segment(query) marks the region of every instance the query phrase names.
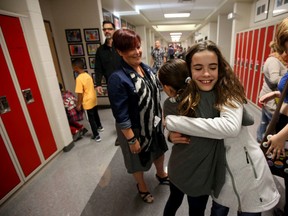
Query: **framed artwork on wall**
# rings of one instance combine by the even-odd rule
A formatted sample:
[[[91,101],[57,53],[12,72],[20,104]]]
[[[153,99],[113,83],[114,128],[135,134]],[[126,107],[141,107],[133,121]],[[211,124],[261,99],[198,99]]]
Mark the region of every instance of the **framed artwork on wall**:
[[[95,55],[97,50],[100,46],[100,44],[98,43],[86,43],[86,46],[88,55],[93,55],[94,56]]]
[[[254,22],[258,22],[264,20],[268,18],[268,12],[269,4],[269,0],[258,0],[256,3],[255,11]]]
[[[90,28],[88,29],[84,29],[84,33],[85,41],[88,42],[98,42],[100,43],[99,29],[97,28]]]
[[[68,44],[68,45],[70,56],[84,56],[84,52],[83,45],[81,44]]]
[[[273,11],[273,16],[276,16],[281,14],[286,13],[288,12],[288,0],[275,0]]]
[[[127,29],[127,24],[126,20],[121,19],[121,28],[125,29],[126,27]]]
[[[80,29],[66,29],[65,31],[66,35],[66,39],[68,43],[73,42],[82,42],[81,32]]]
[[[90,69],[94,69],[95,67],[95,58],[93,57],[89,57],[89,65]]]
[[[87,65],[86,62],[85,57],[79,57],[77,58],[71,58],[71,64],[72,66],[72,62],[76,59],[80,59],[84,64],[84,69],[87,69]]]
[[[106,20],[112,22],[112,14],[108,11],[104,9],[102,9],[103,17],[104,22]]]
[[[115,28],[116,30],[121,28],[121,26],[120,19],[117,17],[113,15],[113,22],[115,26]]]

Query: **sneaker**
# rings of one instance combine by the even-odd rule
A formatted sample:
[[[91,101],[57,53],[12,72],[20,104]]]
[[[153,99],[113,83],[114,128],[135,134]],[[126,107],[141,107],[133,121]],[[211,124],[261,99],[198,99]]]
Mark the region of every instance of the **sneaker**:
[[[105,129],[101,126],[97,128],[98,132],[103,132],[104,130]]]
[[[99,135],[94,138],[96,142],[100,142],[101,140],[100,135]]]

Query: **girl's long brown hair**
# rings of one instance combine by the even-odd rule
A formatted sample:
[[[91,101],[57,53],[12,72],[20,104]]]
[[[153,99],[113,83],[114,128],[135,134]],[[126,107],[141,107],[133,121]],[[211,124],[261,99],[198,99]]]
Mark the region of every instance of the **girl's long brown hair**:
[[[236,104],[232,101],[236,101],[242,104],[247,102],[244,89],[238,78],[237,78],[228,62],[225,59],[216,44],[211,41],[207,40],[208,41],[201,42],[193,45],[188,51],[186,55],[186,63],[192,78],[192,73],[191,69],[192,63],[192,58],[196,52],[197,53],[207,50],[216,54],[218,59],[218,80],[214,87],[216,95],[216,99],[215,108],[220,111],[223,105],[235,108]],[[191,103],[195,98],[200,98],[199,93],[198,89],[196,95],[193,100],[188,92],[183,92],[181,102],[179,106],[179,110],[183,113],[187,113],[189,109],[195,110],[195,106],[197,106],[199,102],[195,103]]]

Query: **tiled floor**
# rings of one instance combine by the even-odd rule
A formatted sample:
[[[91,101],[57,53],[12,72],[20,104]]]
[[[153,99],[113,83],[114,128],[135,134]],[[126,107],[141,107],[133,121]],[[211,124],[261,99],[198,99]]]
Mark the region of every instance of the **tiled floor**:
[[[155,216],[162,215],[163,208],[169,194],[169,188],[166,186],[159,186],[155,176],[155,169],[154,167],[145,175],[151,191],[155,198],[155,202],[152,204],[143,203],[138,196],[134,180],[125,170],[121,153],[119,147],[114,146],[116,135],[114,127],[114,120],[110,109],[100,109],[99,112],[105,130],[101,134],[102,141],[98,143],[89,139],[91,134],[87,133],[85,137],[75,143],[75,147],[70,151],[66,153],[62,152],[58,155],[44,168],[12,197],[0,207],[0,216],[90,216],[95,215],[99,216],[140,215],[151,215]],[[254,113],[255,123],[251,128],[251,133],[256,135],[256,128],[259,122],[260,111],[252,106],[248,106],[249,111]],[[181,207],[177,212],[177,216],[188,215],[187,203],[185,198]],[[280,192],[283,192],[283,184],[281,179],[275,179],[278,183]],[[210,200],[207,207],[206,216],[210,215],[210,208],[211,202]],[[271,216],[272,212],[263,213],[264,216]],[[168,160],[170,152],[168,151],[166,158],[166,165]],[[236,215],[236,212],[230,212],[229,216]],[[281,199],[280,206],[283,206],[283,199]],[[83,123],[89,128],[88,122]]]

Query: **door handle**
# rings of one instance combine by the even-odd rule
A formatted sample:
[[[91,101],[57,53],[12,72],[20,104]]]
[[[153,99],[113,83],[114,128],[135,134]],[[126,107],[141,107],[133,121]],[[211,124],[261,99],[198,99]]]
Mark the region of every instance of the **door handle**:
[[[6,96],[1,96],[0,99],[0,114],[3,114],[11,111],[11,108],[10,107],[7,99]]]
[[[28,88],[23,90],[22,89],[22,93],[24,98],[26,102],[26,104],[30,104],[30,103],[34,102],[34,99],[30,88]]]

